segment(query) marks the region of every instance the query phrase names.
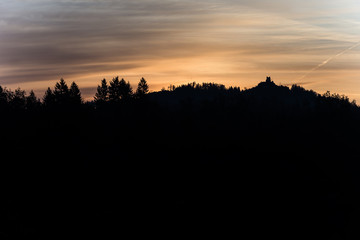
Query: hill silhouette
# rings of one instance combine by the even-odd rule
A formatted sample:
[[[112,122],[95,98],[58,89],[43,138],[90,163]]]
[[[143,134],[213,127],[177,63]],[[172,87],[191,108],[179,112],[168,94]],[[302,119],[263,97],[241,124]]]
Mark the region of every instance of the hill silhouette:
[[[1,162],[3,194],[1,202],[0,233],[4,239],[45,239],[69,236],[109,238],[113,234],[120,236],[130,233],[134,236],[151,235],[174,237],[197,236],[252,236],[256,238],[272,236],[282,239],[351,239],[357,236],[360,193],[358,136],[360,132],[360,108],[344,96],[327,93],[322,95],[296,85],[289,87],[277,85],[268,78],[253,88],[244,90],[213,83],[191,83],[149,94],[146,79],[141,79],[135,92],[124,79],[115,78],[108,83],[105,79],[99,85],[93,102],[84,102],[75,82],[69,88],[64,80],[47,90],[41,102],[32,93],[28,96],[20,88],[14,92],[0,87],[0,105],[2,133],[2,158]]]

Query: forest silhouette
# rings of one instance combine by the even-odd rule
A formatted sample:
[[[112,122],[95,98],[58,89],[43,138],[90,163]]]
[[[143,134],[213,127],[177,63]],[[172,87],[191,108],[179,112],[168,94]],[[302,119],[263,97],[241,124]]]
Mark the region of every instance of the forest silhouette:
[[[93,101],[83,101],[78,85],[74,82],[69,86],[63,78],[52,88],[48,88],[40,101],[32,91],[28,94],[19,88],[14,91],[0,87],[0,103],[2,147],[1,170],[3,176],[0,221],[0,239],[46,239],[72,237],[95,237],[107,239],[114,235],[181,237],[243,237],[260,238],[272,236],[281,239],[355,239],[360,225],[360,169],[359,158],[360,108],[345,96],[331,93],[320,94],[297,85],[289,87],[276,85],[269,77],[254,88],[244,89],[213,83],[191,83],[179,86],[172,85],[158,92],[150,92],[146,80],[142,78],[134,91],[126,80],[116,77],[109,81],[103,79],[98,86]]]

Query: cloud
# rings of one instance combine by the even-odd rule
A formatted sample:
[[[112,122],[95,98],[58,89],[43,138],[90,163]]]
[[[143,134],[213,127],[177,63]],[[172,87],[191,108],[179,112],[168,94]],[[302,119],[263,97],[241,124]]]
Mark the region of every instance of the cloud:
[[[124,73],[128,76],[138,76],[143,74],[153,78],[147,80],[156,85],[191,79],[202,81],[213,79],[235,82],[236,76],[242,76],[238,83],[246,85],[255,81],[249,78],[272,74],[282,78],[298,78],[310,69],[359,41],[360,19],[354,12],[359,3],[352,0],[321,0],[317,1],[279,0],[268,1],[264,0],[202,0],[198,1],[182,0],[124,0],[120,1],[110,0],[63,0],[59,1],[45,0],[2,0],[0,4],[0,84],[13,85],[30,84],[34,81],[43,81],[44,89],[49,81],[54,81],[60,77],[77,78],[82,81],[84,88],[93,89],[99,83],[85,80],[88,75],[90,80],[95,76],[115,76]],[[328,68],[354,69],[357,65],[340,63],[336,65],[328,64]]]
[[[14,69],[33,68],[32,73],[37,68],[42,71],[37,76],[46,76],[59,69],[66,67],[77,68],[82,72],[83,64],[123,62],[153,58],[189,55],[190,49],[197,45],[201,49],[202,47],[179,36],[185,32],[191,31],[193,23],[198,21],[178,17],[183,15],[196,17],[202,10],[197,8],[193,8],[175,1],[165,4],[159,1],[140,1],[136,3],[132,1],[107,1],[101,3],[97,1],[62,1],[55,3],[51,1],[14,1],[11,5],[12,12],[0,12],[2,20],[5,24],[2,28],[0,39],[0,51],[2,55],[0,62],[0,67]],[[10,78],[1,82],[14,81],[21,81],[21,77],[16,70],[13,78],[9,75],[2,75],[0,79]],[[22,81],[32,81],[29,76]],[[102,70],[113,70],[108,67]],[[48,68],[48,73],[42,72]],[[184,49],[184,51],[179,51],[175,49]]]

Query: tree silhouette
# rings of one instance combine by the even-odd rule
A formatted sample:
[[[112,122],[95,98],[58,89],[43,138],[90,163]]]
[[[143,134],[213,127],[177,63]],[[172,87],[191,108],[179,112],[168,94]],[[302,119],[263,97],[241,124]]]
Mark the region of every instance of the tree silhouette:
[[[143,98],[149,91],[149,87],[145,79],[143,78],[142,77],[138,84],[136,92],[136,97],[139,98]]]
[[[109,101],[114,102],[119,102],[120,100],[124,100],[129,99],[132,95],[132,89],[129,82],[127,82],[123,79],[122,78],[119,82],[119,77],[115,77],[110,83],[109,90]]]
[[[73,81],[70,87],[69,94],[69,99],[71,104],[76,105],[80,105],[82,102],[81,92],[80,91],[78,85],[74,82]]]
[[[108,88],[106,79],[105,78],[101,81],[101,85],[98,85],[97,90],[96,94],[95,92],[95,98],[94,96],[95,103],[100,104],[107,102],[109,98],[109,90]]]
[[[0,86],[0,106],[3,106],[8,103],[9,99],[8,98],[8,93],[7,89]]]
[[[116,77],[111,80],[113,81],[110,81],[109,92],[109,100],[112,102],[119,101],[120,99],[120,86],[119,77]]]
[[[20,89],[21,88],[17,88],[13,94],[12,96],[11,103],[13,107],[18,109],[21,108],[25,108],[26,99],[25,96],[26,92],[25,91]]]
[[[40,102],[39,99],[37,99],[33,90],[31,90],[29,94],[30,95],[26,97],[26,109],[30,110],[33,109],[34,109],[40,106]]]
[[[61,80],[55,84],[54,94],[55,96],[55,102],[56,104],[65,105],[69,103],[70,98],[70,94],[68,86],[62,77]]]
[[[54,105],[55,103],[55,95],[52,90],[48,87],[44,95],[43,99],[43,103],[46,107],[50,107]]]

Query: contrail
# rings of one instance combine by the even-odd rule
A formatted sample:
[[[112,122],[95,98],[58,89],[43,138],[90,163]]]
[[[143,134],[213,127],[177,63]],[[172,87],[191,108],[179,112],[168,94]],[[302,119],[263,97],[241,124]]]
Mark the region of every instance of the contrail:
[[[321,63],[299,78],[298,81],[303,79],[309,75],[311,73],[322,67],[334,59],[355,48],[359,46],[360,44],[360,42],[357,42],[356,44],[348,48],[333,56],[332,56]]]

